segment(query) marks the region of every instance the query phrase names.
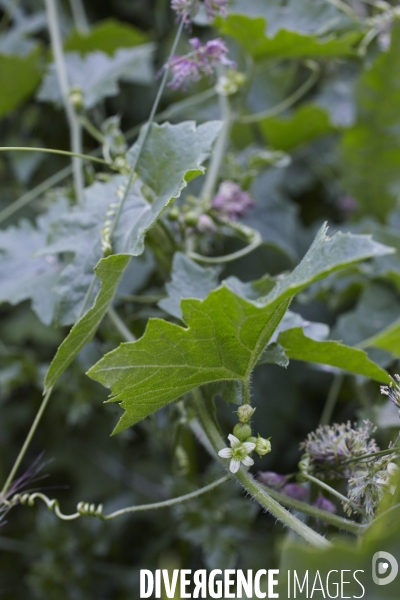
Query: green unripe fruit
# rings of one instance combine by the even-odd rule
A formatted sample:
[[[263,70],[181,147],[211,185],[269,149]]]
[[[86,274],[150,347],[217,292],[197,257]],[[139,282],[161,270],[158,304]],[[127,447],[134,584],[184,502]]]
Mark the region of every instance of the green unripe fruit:
[[[180,213],[179,209],[176,207],[172,207],[167,214],[167,216],[168,220],[172,221],[176,221],[179,219]]]
[[[257,442],[257,438],[253,436],[251,436],[245,441],[256,444]]]
[[[242,424],[240,423],[236,425],[235,426],[233,430],[233,435],[239,439],[242,442],[246,441],[251,435],[252,431],[250,426],[246,424]]]
[[[198,216],[196,212],[192,211],[189,211],[185,214],[184,221],[187,226],[193,227],[197,225],[199,217]]]

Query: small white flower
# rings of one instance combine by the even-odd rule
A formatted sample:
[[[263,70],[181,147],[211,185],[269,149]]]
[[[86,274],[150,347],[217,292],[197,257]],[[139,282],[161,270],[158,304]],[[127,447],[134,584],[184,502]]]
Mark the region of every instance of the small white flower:
[[[225,448],[219,451],[218,454],[221,458],[231,459],[230,466],[230,472],[235,473],[239,470],[241,462],[246,466],[252,466],[255,462],[248,456],[255,448],[255,444],[250,442],[242,442],[232,434],[228,434],[228,439],[232,448]]]

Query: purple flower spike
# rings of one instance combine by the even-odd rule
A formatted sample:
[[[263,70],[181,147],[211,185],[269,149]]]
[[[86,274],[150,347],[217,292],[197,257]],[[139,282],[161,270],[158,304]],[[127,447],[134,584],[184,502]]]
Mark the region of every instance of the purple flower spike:
[[[170,68],[174,77],[169,84],[169,87],[176,89],[183,87],[190,81],[199,81],[201,77],[199,66],[195,60],[184,57],[173,57],[170,62]]]
[[[250,194],[242,190],[240,186],[232,181],[227,180],[221,183],[217,194],[212,201],[212,208],[222,213],[226,216],[233,220],[245,216],[247,210],[254,205],[254,201]]]
[[[282,493],[292,498],[300,501],[304,501],[307,499],[308,493],[307,489],[299,484],[292,483],[284,486],[282,490]]]
[[[184,56],[177,56],[172,58],[169,62],[169,66],[173,74],[173,79],[168,85],[174,89],[182,88],[190,81],[199,81],[202,75],[214,76],[218,66],[222,65],[226,66],[233,67],[234,63],[227,58],[228,49],[221,39],[210,40],[204,46],[198,38],[191,38],[190,43],[193,51]]]
[[[227,8],[228,0],[205,0],[204,3],[206,12],[209,19],[213,19],[217,16],[221,16],[225,18],[227,15]]]
[[[182,19],[185,25],[190,25],[191,21],[197,12],[199,3],[198,0],[171,0],[171,7],[176,13],[178,20]]]
[[[323,496],[321,495],[317,497],[317,499],[313,502],[313,506],[319,509],[324,510],[333,514],[336,513],[336,508],[335,504]]]
[[[285,484],[287,480],[286,476],[274,472],[262,471],[258,471],[258,480],[263,484],[271,488],[276,490],[280,490]]]

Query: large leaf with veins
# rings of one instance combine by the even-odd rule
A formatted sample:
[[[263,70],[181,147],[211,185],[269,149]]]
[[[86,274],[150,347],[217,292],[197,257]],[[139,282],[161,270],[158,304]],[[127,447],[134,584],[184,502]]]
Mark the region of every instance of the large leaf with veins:
[[[253,302],[244,299],[225,287],[212,291],[205,300],[185,299],[181,301],[182,317],[187,329],[158,319],[151,319],[142,338],[136,342],[123,344],[100,361],[89,371],[89,376],[110,388],[113,394],[112,401],[120,402],[125,411],[114,432],[119,432],[198,386],[223,380],[248,381],[252,371],[284,315],[293,296],[315,281],[344,266],[372,256],[388,253],[391,249],[376,243],[368,236],[336,233],[333,237],[326,236],[326,227],[322,227],[310,249],[296,269],[277,284],[265,297]],[[373,372],[376,365],[371,362],[371,377]]]

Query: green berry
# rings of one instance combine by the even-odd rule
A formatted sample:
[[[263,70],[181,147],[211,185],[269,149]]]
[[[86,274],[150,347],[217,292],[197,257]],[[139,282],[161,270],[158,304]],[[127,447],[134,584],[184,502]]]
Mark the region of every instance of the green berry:
[[[184,221],[187,226],[193,227],[197,225],[198,221],[198,214],[194,211],[189,211],[185,214]]]
[[[252,431],[250,426],[246,424],[242,424],[240,423],[236,425],[235,426],[233,430],[233,435],[239,439],[242,442],[246,441],[251,435]]]
[[[180,213],[179,209],[176,207],[172,207],[169,211],[167,215],[167,218],[171,221],[176,221],[179,219]]]
[[[253,436],[251,436],[245,441],[256,444],[257,442],[257,438]]]

